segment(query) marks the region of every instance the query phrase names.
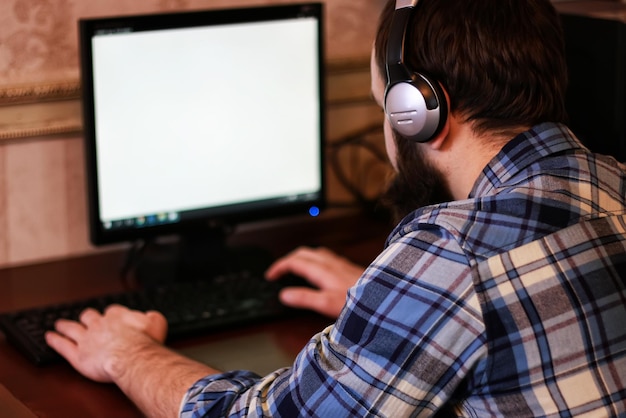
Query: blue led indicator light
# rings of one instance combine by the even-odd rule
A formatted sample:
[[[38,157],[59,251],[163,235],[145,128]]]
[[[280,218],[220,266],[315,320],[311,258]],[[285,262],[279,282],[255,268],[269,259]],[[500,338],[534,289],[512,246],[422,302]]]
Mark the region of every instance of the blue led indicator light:
[[[309,213],[312,217],[316,217],[319,216],[320,212],[320,210],[318,207],[314,206],[313,206],[309,209]]]

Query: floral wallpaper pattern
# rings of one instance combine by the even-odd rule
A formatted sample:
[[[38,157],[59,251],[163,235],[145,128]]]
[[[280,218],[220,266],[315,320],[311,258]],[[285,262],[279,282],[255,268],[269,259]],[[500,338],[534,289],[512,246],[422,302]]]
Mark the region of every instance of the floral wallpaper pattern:
[[[78,18],[123,14],[146,13],[165,11],[230,7],[295,2],[291,0],[105,0],[3,0],[0,4],[0,88],[4,85],[78,79],[77,22]],[[326,34],[327,56],[328,60],[361,59],[368,55],[378,14],[384,0],[326,0]]]
[[[26,75],[33,75],[37,72],[49,72],[54,73],[74,62],[76,54],[72,49],[73,46],[68,35],[72,31],[73,23],[66,15],[71,6],[70,0],[14,0],[13,2],[7,1],[2,3],[0,14],[1,18],[0,47],[0,76],[2,81],[9,80],[23,81]]]

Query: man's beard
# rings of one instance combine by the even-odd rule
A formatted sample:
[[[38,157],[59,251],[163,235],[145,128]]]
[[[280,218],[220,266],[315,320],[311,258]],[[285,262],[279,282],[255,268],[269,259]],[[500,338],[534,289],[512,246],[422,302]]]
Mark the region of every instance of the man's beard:
[[[452,201],[453,199],[445,183],[444,176],[440,171],[427,161],[421,148],[411,141],[401,138],[395,138],[397,146],[397,165],[398,169],[382,196],[381,203],[390,210],[396,224],[410,213],[415,210],[428,205]]]

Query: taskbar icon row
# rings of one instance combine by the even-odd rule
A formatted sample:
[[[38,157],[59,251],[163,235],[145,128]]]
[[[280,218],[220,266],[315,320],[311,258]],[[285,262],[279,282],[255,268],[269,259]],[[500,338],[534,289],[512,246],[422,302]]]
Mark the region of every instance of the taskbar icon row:
[[[180,216],[178,212],[171,212],[167,213],[161,213],[152,215],[140,216],[130,218],[105,221],[103,223],[103,227],[108,230],[112,230],[126,228],[138,228],[175,223],[180,220]]]

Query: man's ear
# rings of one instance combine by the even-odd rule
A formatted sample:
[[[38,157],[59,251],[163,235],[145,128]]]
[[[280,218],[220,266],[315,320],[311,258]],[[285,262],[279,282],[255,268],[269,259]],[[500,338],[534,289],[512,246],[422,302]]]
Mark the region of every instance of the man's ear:
[[[450,131],[450,118],[448,117],[442,129],[437,136],[432,139],[424,144],[433,150],[442,150],[446,146]]]

